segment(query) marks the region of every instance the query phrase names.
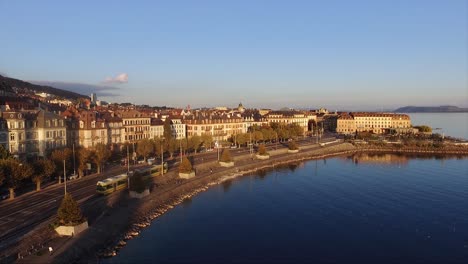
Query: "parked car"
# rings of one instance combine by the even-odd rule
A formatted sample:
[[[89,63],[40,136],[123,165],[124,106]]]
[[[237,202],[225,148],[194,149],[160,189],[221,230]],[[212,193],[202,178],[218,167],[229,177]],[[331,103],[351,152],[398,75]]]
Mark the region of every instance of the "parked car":
[[[78,175],[77,174],[73,174],[68,177],[69,180],[73,180],[78,179]]]

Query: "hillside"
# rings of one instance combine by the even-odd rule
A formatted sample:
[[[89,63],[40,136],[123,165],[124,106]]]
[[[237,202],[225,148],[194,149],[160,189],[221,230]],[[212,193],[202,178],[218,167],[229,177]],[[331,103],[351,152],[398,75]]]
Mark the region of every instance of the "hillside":
[[[394,111],[394,112],[405,113],[449,113],[464,112],[468,112],[468,108],[460,108],[456,106],[405,106],[407,107],[402,107],[395,110]]]
[[[31,91],[42,92],[50,94],[69,99],[73,99],[75,100],[79,98],[88,98],[88,96],[85,96],[77,93],[48,86],[44,86],[40,85],[32,84],[31,83],[16,79],[7,77],[0,75],[0,83],[2,83],[10,86],[11,87],[15,87],[25,89],[27,89]]]

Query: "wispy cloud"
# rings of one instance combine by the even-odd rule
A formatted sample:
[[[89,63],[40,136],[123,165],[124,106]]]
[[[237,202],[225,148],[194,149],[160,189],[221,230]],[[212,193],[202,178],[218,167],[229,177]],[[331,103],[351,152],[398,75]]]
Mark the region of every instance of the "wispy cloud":
[[[90,95],[91,93],[95,93],[99,96],[108,97],[116,97],[121,95],[117,92],[121,89],[120,88],[111,86],[99,85],[87,84],[83,83],[65,82],[43,81],[29,81],[29,82],[40,85],[50,86],[56,88],[75,92],[84,95]]]
[[[114,77],[108,77],[102,82],[104,83],[113,84],[111,83],[116,84],[128,83],[128,74],[126,73],[121,73]]]

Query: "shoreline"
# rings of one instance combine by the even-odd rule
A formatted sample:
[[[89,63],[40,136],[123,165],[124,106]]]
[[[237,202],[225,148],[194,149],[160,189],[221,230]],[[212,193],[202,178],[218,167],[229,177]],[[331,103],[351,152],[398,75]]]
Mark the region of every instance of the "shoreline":
[[[192,179],[183,181],[175,186],[168,186],[162,189],[156,186],[149,196],[138,201],[128,198],[127,192],[120,192],[115,198],[119,200],[111,204],[90,224],[90,229],[67,244],[61,253],[53,257],[53,263],[99,262],[99,259],[116,256],[119,250],[125,246],[127,241],[139,235],[143,229],[151,225],[153,221],[171,209],[201,192],[205,191],[215,185],[263,170],[296,162],[300,162],[353,154],[367,153],[412,154],[447,155],[464,156],[468,155],[468,148],[458,148],[453,150],[433,149],[429,150],[418,148],[407,149],[367,147],[357,147],[349,143],[340,143],[340,144],[313,149],[305,149],[293,154],[287,154],[280,150],[268,160],[251,160],[250,156],[238,158],[234,167],[211,173],[203,172]],[[195,167],[202,172],[207,164],[201,164]],[[118,225],[113,224],[116,219],[122,220]],[[173,171],[165,175],[175,174]]]

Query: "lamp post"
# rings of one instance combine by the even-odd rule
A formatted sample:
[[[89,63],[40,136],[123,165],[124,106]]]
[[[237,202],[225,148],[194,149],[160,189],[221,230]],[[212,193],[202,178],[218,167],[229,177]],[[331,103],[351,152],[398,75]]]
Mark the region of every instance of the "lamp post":
[[[136,163],[136,157],[135,146],[135,142],[132,143],[133,149],[133,156],[134,166]]]
[[[163,149],[164,141],[162,141],[161,146],[161,175],[164,175],[164,153]]]
[[[74,142],[72,146],[73,148],[73,161],[74,171],[73,175],[76,175],[76,171],[75,158],[75,146]]]
[[[183,142],[179,139],[180,154],[180,162],[182,162],[182,146],[181,142]]]
[[[128,189],[130,189],[130,167],[129,152],[129,147],[127,143],[127,177],[128,185]]]
[[[215,146],[217,149],[217,159],[219,162],[219,146],[218,141],[215,142]]]
[[[65,196],[67,192],[66,177],[66,171],[65,164],[65,160],[63,160],[64,174],[64,192]]]

